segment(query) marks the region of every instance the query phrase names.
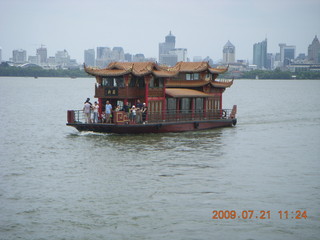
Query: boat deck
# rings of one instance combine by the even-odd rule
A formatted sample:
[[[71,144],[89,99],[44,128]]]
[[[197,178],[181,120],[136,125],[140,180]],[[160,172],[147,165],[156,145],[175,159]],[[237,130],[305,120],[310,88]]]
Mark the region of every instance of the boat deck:
[[[91,119],[86,122],[85,115],[82,110],[68,110],[68,121],[67,125],[75,128],[80,131],[87,131],[113,133],[149,133],[172,132],[178,132],[198,130],[209,129],[219,127],[227,127],[236,125],[237,119],[235,118],[236,106],[232,109],[227,109],[215,110],[210,112],[206,111],[190,112],[186,111],[172,112],[160,112],[148,113],[144,120],[133,119],[124,112],[123,111],[113,112],[112,121],[111,123],[106,123],[103,118],[100,118],[98,123],[93,123]]]

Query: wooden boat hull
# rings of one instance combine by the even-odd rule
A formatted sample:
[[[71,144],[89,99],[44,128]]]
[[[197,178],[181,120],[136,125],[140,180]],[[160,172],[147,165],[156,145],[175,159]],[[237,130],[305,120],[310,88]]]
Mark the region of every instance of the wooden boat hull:
[[[126,124],[122,125],[99,123],[93,123],[89,124],[83,123],[67,123],[67,126],[75,127],[79,131],[88,131],[106,133],[128,134],[151,133],[159,133],[178,132],[193,131],[224,127],[231,127],[237,124],[237,118],[233,119],[221,119],[213,120],[197,121],[175,122],[170,122],[143,124]]]

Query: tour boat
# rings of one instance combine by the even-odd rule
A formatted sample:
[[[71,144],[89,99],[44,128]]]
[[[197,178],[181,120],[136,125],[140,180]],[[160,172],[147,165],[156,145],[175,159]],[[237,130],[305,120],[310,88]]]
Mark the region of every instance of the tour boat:
[[[103,69],[84,66],[85,71],[96,78],[95,89],[95,96],[98,100],[98,121],[93,121],[90,117],[85,119],[83,110],[67,110],[67,126],[75,127],[79,131],[86,131],[127,134],[181,132],[235,126],[237,122],[236,116],[237,108],[235,104],[232,109],[222,109],[222,93],[233,84],[233,80],[217,80],[219,75],[227,71],[229,67],[221,67],[213,68],[206,62],[179,62],[173,67],[162,66],[154,62],[113,62]],[[107,100],[112,106],[112,110],[107,122],[104,118]]]

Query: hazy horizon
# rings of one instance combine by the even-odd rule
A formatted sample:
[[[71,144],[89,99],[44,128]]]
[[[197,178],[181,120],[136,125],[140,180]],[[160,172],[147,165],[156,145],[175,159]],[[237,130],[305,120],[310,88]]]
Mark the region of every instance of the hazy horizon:
[[[236,59],[252,60],[253,44],[268,39],[268,53],[274,53],[279,52],[279,43],[296,46],[296,56],[300,53],[307,53],[308,46],[316,35],[320,36],[320,0],[271,0],[267,1],[253,0],[229,0],[225,1],[207,0],[165,0],[161,1],[151,0],[137,0],[133,1],[125,0],[113,1],[94,0],[90,1],[62,0],[51,1],[43,0],[0,0],[0,13],[0,46],[2,50],[2,60],[9,60],[14,49],[26,49],[28,57],[36,55],[36,49],[43,44],[48,50],[48,56],[54,56],[56,52],[66,49],[71,57],[81,63],[83,62],[84,50],[101,46],[106,46],[112,48],[118,46],[123,47],[125,53],[137,54],[142,53],[147,57],[158,58],[159,43],[164,41],[170,30],[176,37],[176,48],[188,48],[188,57],[192,60],[194,56],[209,57],[216,61],[222,58],[222,49],[228,40],[236,47]]]

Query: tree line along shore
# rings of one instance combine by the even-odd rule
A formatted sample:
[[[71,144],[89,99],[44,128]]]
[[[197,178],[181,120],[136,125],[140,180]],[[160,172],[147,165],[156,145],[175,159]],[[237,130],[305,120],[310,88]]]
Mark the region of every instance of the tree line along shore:
[[[32,67],[26,68],[10,66],[3,62],[0,66],[0,76],[25,77],[61,77],[80,78],[91,77],[82,69],[44,69],[40,67]],[[293,73],[289,71],[281,71],[280,69],[276,69],[272,71],[268,70],[256,70],[245,72],[235,75],[231,72],[227,72],[226,74],[221,74],[220,77],[223,78],[250,79],[315,79],[320,80],[320,72],[314,71],[305,71],[301,72]]]

